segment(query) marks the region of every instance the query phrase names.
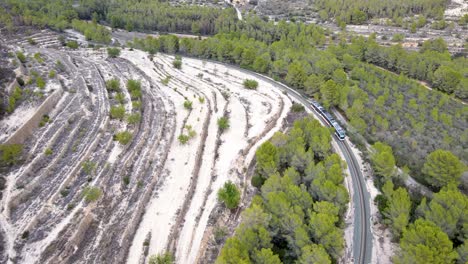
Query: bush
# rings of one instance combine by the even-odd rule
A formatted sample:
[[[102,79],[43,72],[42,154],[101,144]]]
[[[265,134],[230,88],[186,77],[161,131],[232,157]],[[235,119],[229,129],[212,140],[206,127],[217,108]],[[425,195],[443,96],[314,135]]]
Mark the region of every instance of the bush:
[[[223,117],[219,118],[217,122],[218,126],[218,128],[219,128],[221,132],[223,132],[229,128],[230,127],[229,120],[227,117]]]
[[[110,116],[112,119],[116,119],[123,120],[123,119],[125,116],[125,109],[123,105],[119,105],[121,106],[112,106],[110,110]]]
[[[251,182],[252,186],[257,187],[255,188],[259,188],[264,184],[265,180],[262,176],[258,175],[256,175],[252,177]]]
[[[130,142],[132,138],[132,134],[131,133],[127,131],[122,131],[124,132],[120,132],[116,134],[115,135],[115,140],[117,140],[120,144],[125,145],[126,145]]]
[[[303,112],[305,111],[305,107],[302,105],[297,103],[293,103],[293,105],[291,107],[291,111],[294,112],[298,113],[299,112]]]
[[[86,202],[88,203],[97,201],[101,196],[102,194],[102,192],[99,187],[91,187],[89,186],[84,189],[82,194]]]
[[[53,153],[52,149],[48,148],[47,148],[44,153],[46,156],[49,156],[53,154]]]
[[[83,171],[86,175],[90,175],[91,174],[95,171],[96,167],[96,163],[92,161],[88,160],[82,163],[82,167]]]
[[[221,188],[218,192],[218,199],[224,203],[227,208],[232,209],[237,208],[240,202],[240,192],[235,184],[230,181],[229,181],[225,183],[223,188]]]
[[[25,82],[24,81],[21,77],[17,77],[16,79],[18,83],[20,86],[24,86]]]
[[[36,45],[37,44],[35,40],[31,38],[28,38],[27,40],[30,45]]]
[[[172,254],[170,253],[163,253],[165,254],[156,255],[152,255],[149,259],[149,264],[173,264],[174,262],[174,258]]]
[[[19,59],[21,63],[25,63],[27,60],[25,55],[21,52],[17,52],[16,55],[18,59]]]
[[[113,91],[119,92],[120,90],[120,82],[119,80],[114,78],[106,81],[106,86],[107,90],[112,92]]]
[[[41,89],[44,89],[46,84],[46,83],[43,78],[39,76],[38,78],[37,76],[36,82],[37,86]]]
[[[161,80],[161,83],[166,86],[168,85],[171,78],[171,76],[167,76],[166,78]]]
[[[182,61],[178,60],[174,60],[172,64],[173,64],[173,67],[177,69],[181,69],[182,67]]]
[[[115,58],[119,56],[120,56],[120,49],[118,48],[107,48],[107,52],[109,57],[111,58]]]
[[[245,80],[244,80],[243,84],[245,88],[250,89],[257,89],[258,87],[258,82],[255,80],[247,79]]]
[[[68,41],[66,44],[67,47],[71,49],[78,49],[79,46],[77,42],[75,41]]]
[[[134,113],[127,116],[127,122],[132,125],[135,125],[139,123],[141,119],[141,114],[139,113]]]
[[[191,110],[192,108],[192,101],[186,100],[184,103],[184,108],[188,110]]]
[[[48,77],[51,78],[55,78],[56,74],[57,73],[53,70],[50,70]]]
[[[1,163],[7,165],[14,165],[18,163],[20,159],[22,153],[23,147],[23,145],[19,144],[11,144],[5,145],[7,144],[3,145],[0,145]]]
[[[190,138],[188,135],[182,134],[180,135],[179,135],[178,139],[180,143],[184,145],[187,144]]]
[[[47,115],[43,115],[43,116],[39,124],[39,127],[43,127],[44,126],[49,122],[50,122],[50,117]]]

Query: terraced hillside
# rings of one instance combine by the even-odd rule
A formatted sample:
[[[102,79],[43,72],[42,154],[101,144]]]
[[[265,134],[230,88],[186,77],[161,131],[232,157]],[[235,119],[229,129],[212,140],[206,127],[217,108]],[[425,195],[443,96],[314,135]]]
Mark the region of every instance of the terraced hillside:
[[[247,74],[224,66],[183,57],[181,70],[173,67],[173,57],[159,54],[153,58],[142,52],[124,50],[119,58],[109,58],[105,50],[81,49],[73,50],[61,47],[55,34],[48,33],[30,36],[36,44],[31,46],[28,35],[8,43],[20,43],[27,58],[40,53],[43,67],[57,70],[57,76],[46,80],[43,100],[33,105],[23,101],[18,108],[30,109],[31,116],[23,116],[21,111],[15,111],[8,117],[17,122],[8,128],[9,136],[2,138],[0,143],[8,142],[18,133],[23,133],[23,162],[12,167],[6,176],[7,181],[1,202],[0,236],[4,249],[0,262],[19,263],[140,263],[149,255],[172,250],[180,263],[195,263],[198,259],[209,217],[217,202],[216,192],[228,179],[240,185],[245,184],[244,170],[252,158],[256,147],[280,128],[291,105],[289,98],[260,79],[258,90],[246,90],[242,84],[245,79],[257,79]],[[39,126],[34,118],[36,111],[43,111],[43,104],[53,105],[47,113],[48,121]],[[226,130],[220,130],[216,121],[222,117],[228,118],[231,127]],[[27,76],[34,66],[25,63]],[[188,137],[188,142],[179,139],[182,134]]]

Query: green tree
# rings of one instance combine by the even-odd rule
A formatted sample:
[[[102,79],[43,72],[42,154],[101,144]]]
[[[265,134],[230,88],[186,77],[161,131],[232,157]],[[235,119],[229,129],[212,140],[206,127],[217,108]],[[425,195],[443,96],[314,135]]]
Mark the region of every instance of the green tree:
[[[405,264],[409,263],[420,264],[432,263],[436,264],[453,263],[457,258],[457,253],[453,250],[453,246],[447,235],[437,226],[433,223],[429,221],[421,219],[418,219],[406,229],[404,230],[400,245],[401,249],[394,258],[394,263],[399,264]]]
[[[371,161],[374,169],[377,174],[384,177],[387,180],[394,176],[396,172],[395,165],[395,158],[393,154],[392,148],[384,143],[376,142],[372,147],[376,150],[371,155]]]
[[[384,222],[389,223],[392,227],[392,232],[395,238],[399,238],[403,230],[405,229],[409,222],[412,205],[408,192],[403,188],[398,188],[397,190],[393,190],[393,184],[389,179],[383,188],[387,203],[385,204],[387,205],[383,212],[383,213],[386,218]]]
[[[325,250],[322,245],[313,244],[305,246],[302,250],[302,254],[299,259],[297,263],[300,264],[320,263],[321,264],[330,264],[332,263],[330,257]]]
[[[424,215],[424,218],[431,221],[437,225],[448,235],[450,239],[458,239],[462,241],[468,237],[468,197],[461,193],[454,185],[442,188],[440,192],[436,193],[431,201],[426,208],[420,208]]]
[[[257,173],[266,179],[270,175],[276,172],[279,161],[279,154],[276,146],[271,143],[270,141],[266,141],[257,149],[256,154],[256,160],[257,164],[256,169]]]
[[[434,73],[434,86],[438,89],[442,91],[450,94],[454,92],[462,77],[461,73],[458,72],[449,67],[445,66],[440,66]]]
[[[462,173],[464,170],[464,166],[462,162],[454,155],[449,151],[442,150],[438,149],[431,153],[426,157],[426,161],[423,166],[422,171],[426,176],[426,181],[433,186],[439,188],[445,186],[450,183],[454,183],[458,184]]]
[[[279,258],[278,255],[275,255],[272,250],[268,248],[269,249],[262,248],[261,250],[257,250],[254,254],[252,258],[255,264],[280,264],[282,263]]]
[[[332,80],[329,80],[323,84],[320,90],[321,96],[323,103],[323,105],[327,108],[331,106],[337,106],[340,102],[340,87],[336,82]]]
[[[298,88],[302,88],[304,87],[304,83],[307,79],[307,75],[303,67],[302,63],[298,61],[294,61],[294,62],[290,64],[288,68],[286,77],[285,79],[288,84],[294,87]]]
[[[240,192],[235,184],[230,181],[229,181],[224,184],[224,186],[218,192],[218,199],[224,203],[227,208],[232,209],[237,208],[239,204],[240,200]]]

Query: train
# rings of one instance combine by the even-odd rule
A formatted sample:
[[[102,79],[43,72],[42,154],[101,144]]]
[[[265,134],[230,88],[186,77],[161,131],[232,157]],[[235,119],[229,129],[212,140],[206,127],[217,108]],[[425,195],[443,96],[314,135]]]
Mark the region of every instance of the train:
[[[312,99],[308,99],[308,102],[313,106],[314,110],[322,116],[328,124],[329,126],[333,127],[335,131],[335,135],[337,136],[340,141],[344,140],[346,136],[346,132],[345,131],[340,125],[333,117],[330,113],[327,112],[325,108],[321,106],[318,102]]]

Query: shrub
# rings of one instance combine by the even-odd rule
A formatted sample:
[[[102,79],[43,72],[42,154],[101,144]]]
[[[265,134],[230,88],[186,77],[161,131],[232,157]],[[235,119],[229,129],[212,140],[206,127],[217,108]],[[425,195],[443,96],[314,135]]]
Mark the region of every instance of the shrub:
[[[55,78],[56,74],[57,73],[53,70],[50,70],[48,77],[51,78]]]
[[[174,60],[172,64],[173,64],[173,67],[177,69],[181,69],[182,67],[182,61],[178,60]]]
[[[303,112],[305,111],[305,107],[302,105],[297,103],[293,103],[293,105],[291,107],[291,111],[294,112],[298,113],[299,112]]]
[[[115,135],[115,140],[117,140],[120,144],[125,145],[126,145],[130,142],[132,138],[132,134],[131,133],[127,131],[122,131],[124,132],[120,132],[116,134]]]
[[[44,126],[49,122],[50,122],[50,117],[47,115],[43,115],[43,116],[39,124],[39,127],[43,127]]]
[[[188,110],[191,110],[192,108],[192,101],[188,100],[187,99],[184,103],[184,108]]]
[[[36,45],[37,44],[35,40],[31,38],[28,38],[27,40],[30,45]]]
[[[205,98],[203,97],[199,97],[198,99],[201,104],[203,104],[205,102]]]
[[[47,148],[46,149],[44,152],[45,155],[46,153],[46,156],[49,156],[53,154],[54,152],[51,150],[53,149]]]
[[[88,160],[82,163],[82,168],[84,173],[88,175],[92,174],[95,171],[96,167],[96,163],[92,161]]]
[[[219,128],[221,132],[223,132],[229,128],[230,127],[229,120],[227,117],[223,117],[219,118],[217,122],[218,126],[218,128]]]
[[[243,84],[245,88],[250,89],[257,89],[258,87],[258,82],[255,80],[247,79],[245,80],[244,80]]]
[[[120,106],[112,106],[110,110],[110,116],[112,119],[116,119],[123,120],[123,119],[125,116],[125,109],[123,105],[118,105]]]
[[[114,91],[119,92],[120,90],[120,82],[119,80],[114,78],[106,81],[106,87],[108,91]]]
[[[67,47],[71,49],[78,49],[79,46],[77,42],[75,41],[68,41],[66,44]]]
[[[118,48],[107,48],[107,52],[109,57],[111,58],[115,58],[119,56],[120,56],[120,49]]]
[[[36,82],[37,86],[41,89],[44,89],[46,84],[46,83],[43,78],[39,76],[38,78],[37,76]]]
[[[173,264],[174,262],[174,258],[172,254],[167,252],[167,253],[162,254],[158,255],[152,255],[149,259],[149,264]]]
[[[23,147],[23,145],[19,144],[6,144],[4,145],[0,145],[1,163],[7,165],[14,165],[18,163],[20,159],[22,153]]]
[[[24,81],[21,77],[17,77],[16,79],[18,83],[20,86],[24,86],[25,82]]]
[[[26,56],[21,52],[17,52],[16,55],[18,59],[19,59],[21,63],[25,63],[26,61]]]
[[[134,113],[127,116],[127,122],[132,125],[135,125],[139,123],[141,119],[141,114],[139,113]]]
[[[235,184],[230,181],[229,181],[224,184],[224,186],[218,192],[218,199],[224,203],[227,208],[232,209],[237,208],[240,202],[240,192]]]
[[[188,135],[182,134],[180,135],[179,135],[178,139],[180,143],[184,145],[187,144],[190,138]]]
[[[93,187],[87,186],[89,187],[85,187],[82,194],[86,202],[88,203],[97,201],[101,196],[102,194],[102,192],[99,187]]]
[[[166,86],[168,85],[171,78],[171,76],[167,76],[166,78],[161,80],[161,83]]]

